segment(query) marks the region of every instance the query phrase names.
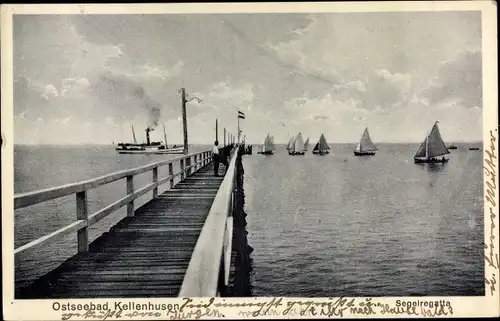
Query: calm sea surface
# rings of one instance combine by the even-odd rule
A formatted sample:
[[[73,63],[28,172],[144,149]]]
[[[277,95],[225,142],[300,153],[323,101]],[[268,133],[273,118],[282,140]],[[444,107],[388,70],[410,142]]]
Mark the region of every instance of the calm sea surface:
[[[424,295],[484,295],[482,168],[482,151],[468,151],[468,145],[459,146],[458,150],[451,151],[450,161],[443,165],[415,165],[412,157],[420,145],[381,144],[375,157],[354,157],[352,151],[356,145],[331,145],[331,155],[317,156],[309,153],[304,156],[288,156],[284,146],[278,146],[274,156],[253,155],[244,157],[246,207],[250,245],[255,249],[252,255],[254,273],[252,281],[254,296],[391,296]]]
[[[244,156],[246,206],[249,243],[254,249],[252,283],[254,296],[334,296],[469,295],[483,295],[484,289],[482,171],[482,151],[468,151],[469,145],[459,145],[459,149],[451,152],[449,163],[442,165],[413,165],[413,156],[419,145],[380,144],[378,154],[372,157],[354,157],[352,151],[355,145],[333,145],[329,156],[288,156],[283,146],[278,146],[274,156],[252,155]],[[173,155],[117,155],[111,146],[64,147],[56,146],[15,146],[15,193],[21,193],[83,180],[177,156]],[[75,221],[75,196],[69,196],[15,211],[15,247],[20,246]],[[37,252],[19,256],[16,260],[16,281],[23,283],[51,270],[77,251],[73,235]],[[95,189],[89,195],[90,214],[125,195],[125,180]],[[124,208],[91,228],[90,235],[93,240],[126,214]],[[151,181],[151,172],[138,177],[134,183],[138,189]],[[189,152],[202,151],[210,146],[194,146]],[[160,177],[167,176],[168,167],[159,171]],[[138,205],[145,203],[150,195],[139,198]]]

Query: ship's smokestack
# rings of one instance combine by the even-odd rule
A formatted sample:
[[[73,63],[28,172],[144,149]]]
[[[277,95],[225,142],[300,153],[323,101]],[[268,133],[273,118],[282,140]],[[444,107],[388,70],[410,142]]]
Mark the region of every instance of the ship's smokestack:
[[[149,132],[154,130],[153,128],[149,128],[149,127],[145,130],[146,132],[147,145],[150,145],[151,144],[150,139]]]

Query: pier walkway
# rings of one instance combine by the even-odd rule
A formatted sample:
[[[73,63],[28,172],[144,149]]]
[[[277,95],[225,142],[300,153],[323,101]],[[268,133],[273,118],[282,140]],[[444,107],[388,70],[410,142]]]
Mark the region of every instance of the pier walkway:
[[[71,194],[76,194],[77,210],[77,221],[49,235],[16,249],[15,253],[34,249],[67,234],[77,232],[78,242],[78,253],[64,262],[59,267],[38,279],[27,287],[16,289],[16,299],[45,298],[138,297],[212,296],[223,295],[229,286],[231,266],[235,256],[232,245],[233,235],[233,214],[236,185],[238,151],[234,150],[226,175],[224,165],[219,166],[220,177],[214,177],[210,151],[188,155],[87,181],[47,190],[15,196],[15,209]],[[121,179],[127,179],[127,196],[92,215],[87,214],[87,190]],[[127,206],[127,216],[91,243],[88,242],[88,227],[123,206]],[[152,170],[153,182],[137,191],[133,188],[133,176]],[[134,209],[134,199],[152,190],[153,198],[139,209]],[[168,165],[169,176],[159,179],[157,168]],[[158,196],[158,186],[170,182],[170,188]],[[176,162],[181,170],[177,173],[172,172]],[[174,179],[180,175],[180,182],[174,185]]]

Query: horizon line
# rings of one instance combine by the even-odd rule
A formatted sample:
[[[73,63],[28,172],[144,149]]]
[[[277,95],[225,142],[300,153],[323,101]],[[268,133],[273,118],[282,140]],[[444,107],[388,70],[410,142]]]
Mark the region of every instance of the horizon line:
[[[100,146],[114,146],[118,144],[108,143],[110,144],[100,143],[73,143],[75,144],[67,143],[39,143],[35,144],[31,143],[14,143],[14,145],[35,146],[83,146],[87,145]],[[420,141],[410,141],[402,142],[404,141],[396,142],[382,142],[384,141],[375,143],[376,144],[414,144],[423,143]],[[475,140],[473,141],[455,141],[446,144],[464,144],[479,143],[483,143],[482,139],[480,141]],[[359,141],[354,141],[352,142],[329,142],[329,144],[357,144]],[[214,143],[201,143],[196,142],[188,145],[211,145]],[[263,145],[263,143],[248,142],[247,144],[256,145]],[[278,142],[277,145],[287,145],[289,142]],[[178,145],[183,145],[183,143],[176,143],[170,144],[169,142],[169,146]],[[219,140],[219,145],[223,145],[221,143]]]

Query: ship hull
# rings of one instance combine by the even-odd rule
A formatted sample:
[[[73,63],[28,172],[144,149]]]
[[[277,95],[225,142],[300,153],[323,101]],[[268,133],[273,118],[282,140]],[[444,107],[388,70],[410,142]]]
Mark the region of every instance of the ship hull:
[[[353,152],[355,156],[374,156],[375,154],[375,152],[359,152],[355,151]]]
[[[313,152],[313,154],[323,156],[329,154],[329,151],[323,151],[313,150],[312,154]]]
[[[183,148],[162,149],[147,149],[149,148],[143,149],[118,149],[117,147],[116,151],[120,154],[181,154],[184,152]]]
[[[273,155],[273,152],[271,151],[265,151],[263,152],[258,152],[258,154],[267,155]]]
[[[443,159],[438,159],[430,158],[432,159],[420,158],[414,158],[415,165],[416,164],[425,163],[429,163],[442,164],[446,163],[450,160],[445,158]]]
[[[296,156],[305,155],[305,152],[290,152],[290,150],[288,154],[291,156]]]

